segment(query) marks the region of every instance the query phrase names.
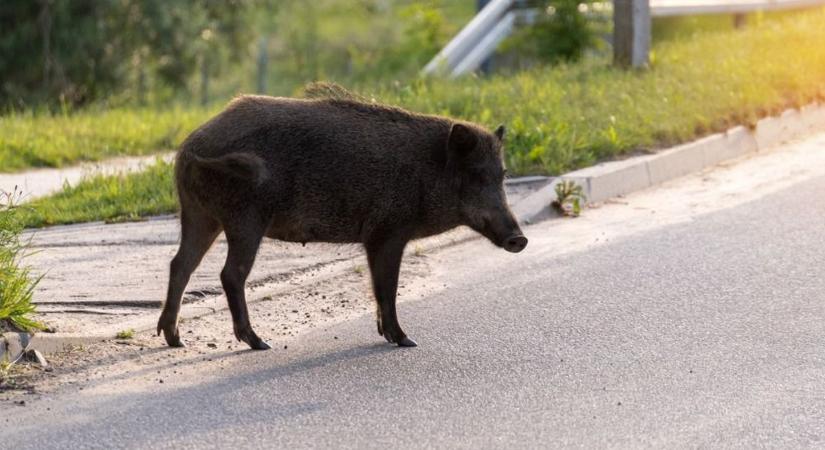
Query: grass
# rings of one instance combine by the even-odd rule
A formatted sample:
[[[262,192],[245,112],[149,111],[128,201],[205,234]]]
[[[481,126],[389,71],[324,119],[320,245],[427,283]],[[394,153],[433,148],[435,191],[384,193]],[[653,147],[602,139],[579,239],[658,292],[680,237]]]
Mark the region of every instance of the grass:
[[[129,329],[125,330],[122,330],[117,333],[116,336],[117,339],[128,340],[133,338],[135,334],[135,330],[133,329]]]
[[[177,200],[173,187],[172,164],[159,160],[142,172],[117,175],[96,175],[83,180],[75,186],[65,188],[56,194],[36,200],[19,208],[18,221],[26,227],[34,227],[100,220],[115,222],[137,220],[142,217],[172,212],[177,209]]]
[[[117,155],[144,155],[174,148],[185,136],[212,114],[214,110],[178,106],[165,109],[133,108],[104,109],[98,108],[69,113],[65,111],[57,114],[30,112],[13,112],[0,116],[0,172],[10,172],[32,167],[58,167],[82,161],[94,161]]]
[[[636,151],[649,151],[692,139],[739,124],[753,124],[760,117],[825,97],[825,27],[820,26],[825,18],[825,8],[727,32],[701,33],[659,43],[652,50],[652,69],[644,71],[621,71],[610,67],[605,60],[591,59],[578,64],[536,69],[491,79],[469,78],[458,81],[436,80],[389,87],[376,93],[374,97],[418,111],[434,112],[479,122],[491,128],[502,122],[508,125],[508,170],[518,174],[557,174]]]
[[[43,329],[43,325],[31,318],[36,309],[32,302],[33,291],[39,280],[31,276],[29,268],[21,264],[21,260],[25,255],[26,243],[21,241],[20,236],[22,227],[16,216],[18,211],[15,205],[17,192],[6,194],[0,203],[0,332],[11,331],[33,331]]]
[[[508,125],[506,163],[511,174],[557,174],[635,152],[653,150],[689,140],[739,124],[752,125],[758,118],[825,97],[825,26],[825,8],[807,12],[787,15],[768,21],[751,21],[746,29],[690,34],[658,42],[653,48],[651,69],[642,71],[623,71],[612,68],[606,60],[590,59],[574,65],[542,67],[508,76],[497,76],[485,79],[472,77],[455,80],[426,79],[356,90],[363,95],[421,112],[441,114],[482,123],[491,128],[502,122]],[[113,177],[95,177],[35,203],[22,215],[26,227],[94,220],[131,220],[147,215],[171,212],[176,209],[170,164],[159,163],[144,173]],[[205,110],[179,110],[180,120],[162,112],[156,128],[168,132],[157,135],[172,143],[170,130],[183,133],[208,114]],[[66,121],[60,127],[71,128],[74,115],[57,119]],[[123,120],[127,113],[111,112]],[[82,123],[89,119],[81,113],[78,120]],[[120,127],[131,135],[127,122]],[[38,140],[48,139],[31,130]],[[135,117],[150,117],[148,110]],[[144,143],[151,138],[141,135]]]

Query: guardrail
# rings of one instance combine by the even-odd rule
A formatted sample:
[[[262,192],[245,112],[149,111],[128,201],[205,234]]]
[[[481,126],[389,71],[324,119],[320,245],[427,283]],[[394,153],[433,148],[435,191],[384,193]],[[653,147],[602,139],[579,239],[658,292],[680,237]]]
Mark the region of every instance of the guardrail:
[[[439,74],[455,77],[477,70],[484,61],[491,56],[500,43],[519,25],[531,23],[538,12],[534,9],[517,9],[518,0],[492,0],[422,69],[424,75]],[[645,42],[649,42],[649,24],[645,27],[643,23],[653,17],[710,14],[744,14],[749,12],[800,9],[825,5],[825,0],[724,0],[720,1],[708,0],[630,0],[631,6],[620,9],[643,17],[634,16],[630,21],[626,16],[621,23],[628,23],[631,29],[618,31],[619,23],[615,25],[620,36],[627,35],[632,42],[627,43],[630,52],[640,52],[636,47],[641,46],[645,57],[633,54],[632,65],[639,65],[637,61],[647,61]],[[611,2],[591,4],[591,10],[607,14],[612,12],[613,6]]]

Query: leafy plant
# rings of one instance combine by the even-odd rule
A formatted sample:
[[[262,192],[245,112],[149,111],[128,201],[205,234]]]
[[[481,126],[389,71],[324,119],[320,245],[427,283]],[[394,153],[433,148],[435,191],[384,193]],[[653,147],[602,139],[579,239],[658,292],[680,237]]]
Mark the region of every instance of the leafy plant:
[[[586,197],[581,186],[570,180],[563,180],[555,186],[555,191],[557,198],[551,205],[562,215],[572,217],[576,217],[580,215],[582,206],[586,201]]]
[[[14,191],[10,193],[3,192],[0,198],[0,329],[7,328],[14,330],[31,332],[44,329],[43,325],[30,317],[36,311],[32,301],[33,291],[40,279],[31,277],[29,268],[21,265],[21,260],[24,256],[26,245],[20,238],[22,227],[16,216],[17,209],[16,203],[19,199],[20,193],[15,186]]]
[[[507,47],[525,55],[534,57],[549,63],[574,62],[582,58],[586,50],[599,46],[597,25],[584,14],[592,0],[541,0],[536,2],[538,11],[535,24],[518,33],[508,42]]]

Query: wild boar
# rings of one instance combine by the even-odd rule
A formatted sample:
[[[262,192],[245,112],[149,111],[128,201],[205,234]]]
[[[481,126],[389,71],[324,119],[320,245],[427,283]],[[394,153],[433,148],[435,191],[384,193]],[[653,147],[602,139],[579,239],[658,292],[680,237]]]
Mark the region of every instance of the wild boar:
[[[185,139],[176,157],[175,176],[180,203],[181,239],[179,250],[172,260],[167,296],[157,328],[170,346],[183,346],[177,325],[182,295],[191,275],[220,232],[225,232],[229,253],[220,276],[232,316],[235,336],[254,349],[269,349],[269,345],[254,332],[249,320],[244,292],[246,280],[263,237],[293,242],[361,243],[366,251],[376,303],[378,333],[399,346],[417,345],[401,329],[396,314],[396,295],[403,250],[410,240],[436,235],[461,225],[468,226],[508,252],[521,252],[528,243],[508,206],[503,188],[505,173],[502,156],[503,125],[491,133],[474,124],[347,98],[298,99],[243,95]]]

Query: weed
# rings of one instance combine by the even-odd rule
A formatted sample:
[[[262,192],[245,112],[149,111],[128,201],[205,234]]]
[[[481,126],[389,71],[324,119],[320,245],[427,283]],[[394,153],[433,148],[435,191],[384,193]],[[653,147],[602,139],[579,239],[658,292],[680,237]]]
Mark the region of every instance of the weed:
[[[4,386],[8,385],[11,378],[11,372],[13,363],[8,360],[7,356],[3,355],[0,361],[0,391]]]
[[[30,317],[35,311],[35,307],[32,303],[33,292],[40,278],[31,276],[29,268],[21,264],[27,242],[22,241],[20,237],[22,227],[16,215],[18,211],[17,202],[21,194],[16,187],[11,193],[3,192],[0,198],[0,329],[9,328],[14,330],[31,332],[37,330],[45,329],[43,325]]]
[[[117,339],[122,339],[124,340],[133,339],[133,338],[135,334],[135,330],[133,329],[129,329],[125,330],[122,330],[117,333],[116,336]]]
[[[551,203],[552,207],[565,216],[576,217],[580,215],[582,206],[586,201],[586,197],[581,186],[570,180],[562,180],[554,187],[557,199]]]

